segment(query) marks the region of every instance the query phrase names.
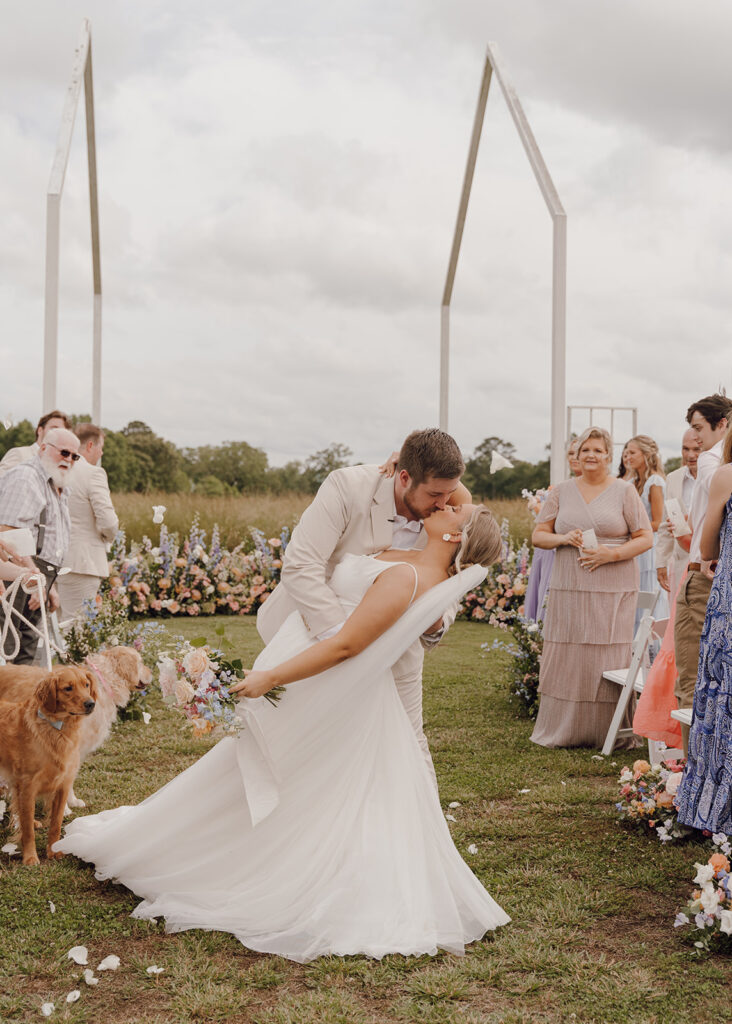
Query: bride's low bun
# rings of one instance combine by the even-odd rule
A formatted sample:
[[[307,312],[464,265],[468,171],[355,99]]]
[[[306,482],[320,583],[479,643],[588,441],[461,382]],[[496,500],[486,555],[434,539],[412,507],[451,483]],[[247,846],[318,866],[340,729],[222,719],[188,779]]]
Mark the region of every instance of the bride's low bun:
[[[484,505],[477,505],[462,531],[462,542],[456,547],[455,556],[450,571],[451,575],[472,565],[478,564],[487,567],[499,560],[502,548],[502,540],[499,526],[495,518]]]

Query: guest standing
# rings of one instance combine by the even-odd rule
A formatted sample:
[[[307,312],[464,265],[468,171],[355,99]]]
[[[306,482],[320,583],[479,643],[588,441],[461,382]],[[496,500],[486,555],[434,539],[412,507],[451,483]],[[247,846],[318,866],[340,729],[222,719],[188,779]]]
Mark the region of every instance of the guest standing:
[[[689,516],[692,532],[687,576],[678,592],[674,635],[677,670],[676,696],[680,708],[692,708],[699,661],[700,639],[712,584],[712,575],[707,564],[702,562],[701,544],[711,479],[720,463],[724,438],[732,417],[732,401],[722,392],[704,398],[692,404],[687,411],[687,421],[697,434],[703,450],[698,458],[697,478]],[[688,747],[689,728],[682,724],[683,742],[685,753]]]
[[[547,747],[582,746],[601,747],[604,741],[618,698],[617,687],[601,679],[605,669],[629,664],[639,577],[636,556],[653,544],[649,519],[634,487],[609,475],[613,444],[607,431],[591,426],[578,441],[578,457],[582,474],[578,479],[562,482],[549,493],[531,539],[536,548],[557,549],[547,604],[539,689],[541,701],[532,741]],[[593,528],[599,545],[593,549],[582,549],[582,532]]]
[[[712,476],[700,548],[701,556],[706,562],[718,559],[711,588],[701,639],[699,665],[694,697],[694,708],[688,746],[688,761],[676,800],[679,821],[684,824],[713,832],[732,833],[732,671],[732,427],[727,432],[722,454],[723,465]]]
[[[684,434],[682,439],[681,456],[682,464],[680,468],[669,473],[666,479],[666,500],[673,498],[678,500],[684,514],[688,516],[697,476],[697,462],[701,447],[697,433],[690,427]],[[665,518],[658,528],[655,552],[656,558],[656,572],[659,585],[674,596],[689,557],[688,550],[673,535]]]
[[[36,428],[36,440],[31,446],[19,446],[8,450],[0,461],[0,476],[16,466],[21,464],[39,454],[41,444],[49,431],[56,428],[70,429],[70,422],[66,414],[58,410],[53,410],[40,418]]]
[[[632,438],[626,443],[623,454],[623,462],[627,470],[625,478],[634,484],[640,496],[650,520],[655,544],[656,533],[664,517],[665,480],[657,443],[647,435],[640,434]],[[660,589],[656,573],[654,546],[639,556],[638,561],[640,576],[639,590],[656,594]],[[654,613],[657,618],[668,617],[668,603],[664,594],[657,600]],[[638,627],[643,611],[639,608],[636,613],[635,627]]]
[[[113,540],[119,527],[119,521],[112,502],[106,472],[99,464],[103,455],[104,435],[102,429],[92,424],[82,423],[75,431],[79,439],[82,458],[76,466],[69,497],[69,511],[71,519],[71,537],[64,565],[72,571],[59,577],[58,582],[62,621],[72,617],[80,610],[85,600],[94,599],[103,578],[109,575],[106,544]]]

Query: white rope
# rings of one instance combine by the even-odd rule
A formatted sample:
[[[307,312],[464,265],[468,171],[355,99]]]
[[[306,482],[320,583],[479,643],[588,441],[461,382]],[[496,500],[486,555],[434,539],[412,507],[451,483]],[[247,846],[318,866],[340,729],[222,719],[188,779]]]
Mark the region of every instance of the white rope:
[[[52,668],[52,649],[62,656],[64,651],[50,640],[45,603],[45,578],[41,573],[16,578],[0,595],[0,610],[3,614],[3,622],[0,631],[0,657],[11,663],[20,652],[20,634],[14,619],[26,625],[43,642],[47,668]],[[14,601],[20,589],[29,596],[39,590],[41,621],[41,628],[26,618],[19,609],[14,606]],[[13,644],[12,653],[6,651],[6,639],[9,635]]]

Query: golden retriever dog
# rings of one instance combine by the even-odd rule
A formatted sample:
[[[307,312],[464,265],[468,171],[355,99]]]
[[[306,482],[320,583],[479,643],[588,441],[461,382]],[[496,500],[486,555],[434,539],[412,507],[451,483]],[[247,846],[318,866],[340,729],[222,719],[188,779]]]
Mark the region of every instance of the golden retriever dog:
[[[143,689],[152,682],[152,672],[144,664],[138,651],[134,647],[118,646],[94,653],[87,659],[84,667],[89,668],[96,677],[98,696],[94,713],[81,723],[80,734],[80,762],[84,761],[88,755],[100,747],[107,739],[117,715],[118,709],[126,706],[134,689]],[[0,701],[18,702],[26,699],[30,691],[46,673],[44,669],[34,666],[8,666],[0,666]],[[72,786],[68,802],[69,807],[84,807],[85,803],[75,795]]]
[[[94,711],[97,697],[97,682],[90,670],[76,666],[61,666],[44,672],[26,699],[19,703],[0,702],[0,773],[10,786],[13,810],[19,821],[23,865],[34,865],[39,863],[36,847],[34,823],[35,802],[41,796],[50,806],[46,854],[49,859],[57,859],[62,855],[51,850],[60,837],[64,811],[69,794],[80,763],[79,751],[80,729],[83,721]]]

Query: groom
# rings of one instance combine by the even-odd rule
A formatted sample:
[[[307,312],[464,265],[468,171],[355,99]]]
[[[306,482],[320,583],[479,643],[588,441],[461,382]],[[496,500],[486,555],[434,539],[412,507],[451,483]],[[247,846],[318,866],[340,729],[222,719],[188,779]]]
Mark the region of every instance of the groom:
[[[401,448],[394,478],[385,477],[375,465],[361,465],[335,470],[325,480],[310,506],[306,509],[294,531],[284,557],[281,581],[257,613],[257,628],[264,641],[268,643],[289,614],[297,608],[312,639],[323,639],[337,632],[347,616],[329,582],[335,566],[347,554],[373,554],[391,547],[400,549],[421,548],[427,543],[421,520],[450,504],[460,504],[471,499],[460,479],[465,467],[459,448],[451,436],[437,428],[411,432]],[[435,645],[452,622],[456,611],[452,610],[402,656],[392,669],[397,690],[431,769],[432,764],[422,722],[422,678],[423,648]]]

